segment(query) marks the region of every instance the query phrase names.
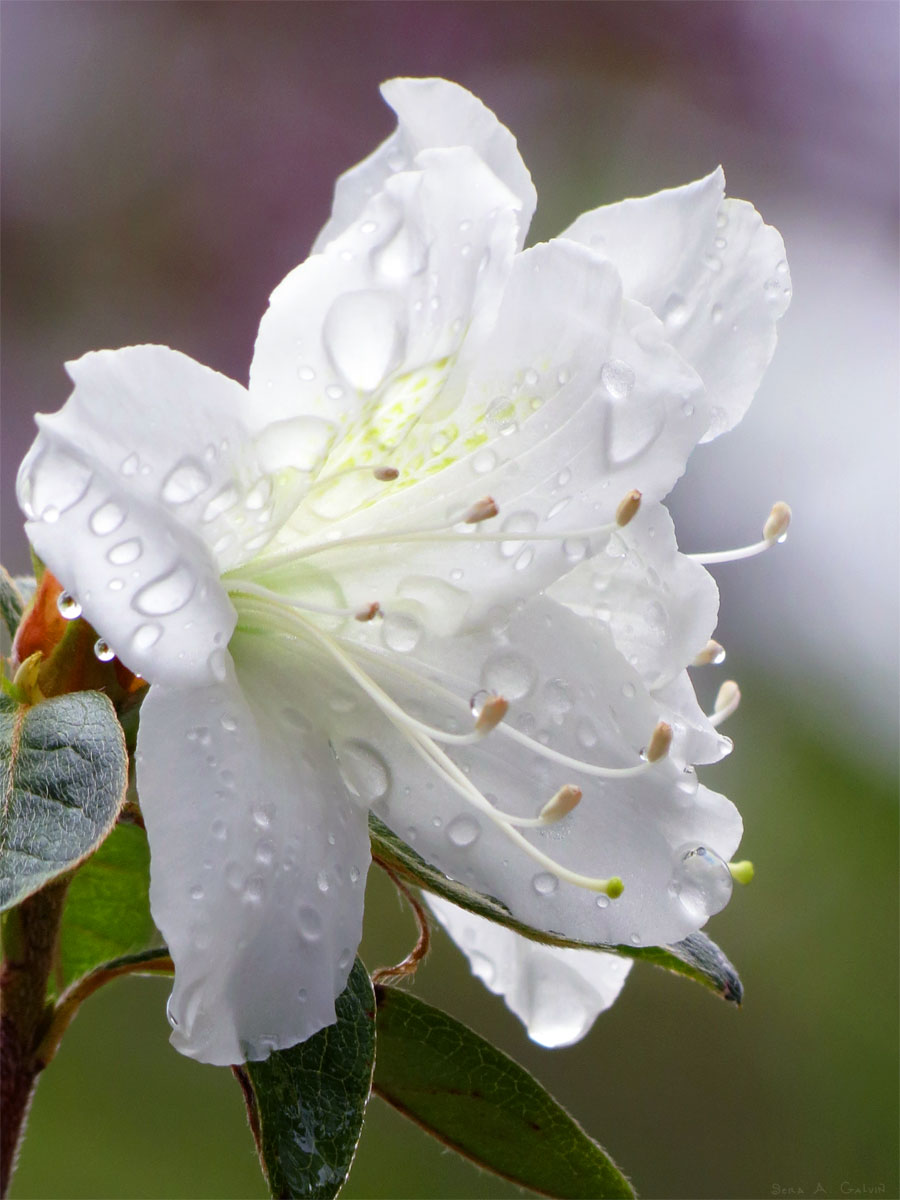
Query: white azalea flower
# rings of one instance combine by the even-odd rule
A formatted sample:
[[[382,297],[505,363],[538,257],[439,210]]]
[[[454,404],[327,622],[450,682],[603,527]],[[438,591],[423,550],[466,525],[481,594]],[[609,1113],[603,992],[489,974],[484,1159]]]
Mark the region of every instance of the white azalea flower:
[[[163,346],[94,352],[67,366],[76,388],[60,413],[38,418],[40,432],[20,471],[18,493],[33,545],[120,660],[151,683],[141,714],[137,780],[152,853],[151,907],[177,967],[169,1012],[179,1050],[214,1064],[261,1058],[330,1024],[360,938],[370,809],[442,871],[497,898],[524,923],[591,942],[661,944],[684,938],[727,901],[741,820],[729,801],[699,785],[691,764],[718,759],[730,745],[698,708],[684,668],[705,647],[715,622],[717,591],[701,565],[680,555],[661,503],[696,443],[739,418],[768,360],[785,295],[781,239],[748,206],[724,199],[721,171],[689,187],[585,214],[560,240],[521,250],[536,196],[511,134],[467,91],[440,80],[394,80],[382,90],[399,115],[398,133],[338,183],[333,215],[312,256],[278,285],[262,320],[247,389]]]

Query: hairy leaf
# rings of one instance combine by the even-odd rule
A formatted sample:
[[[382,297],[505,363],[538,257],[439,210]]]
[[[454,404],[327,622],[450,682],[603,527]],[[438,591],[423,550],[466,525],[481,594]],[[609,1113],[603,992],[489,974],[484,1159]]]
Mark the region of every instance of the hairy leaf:
[[[361,962],[356,960],[346,988],[336,1002],[337,1022],[292,1049],[271,1054],[264,1062],[250,1062],[242,1069],[249,1081],[258,1118],[260,1158],[273,1197],[302,1197],[325,1198],[336,1196],[345,1181],[357,1147],[371,1085],[375,1048],[374,996],[369,976]]]
[[[545,1195],[563,1198],[633,1197],[631,1186],[606,1153],[527,1071],[464,1025],[413,996],[388,986],[377,988],[377,1057],[373,1084],[375,1092],[451,1148],[514,1183]]]
[[[123,734],[110,701],[98,692],[80,692],[59,696],[32,707],[19,705],[3,694],[0,700],[0,908],[5,909],[16,904],[56,876],[74,867],[96,848],[114,824],[124,798],[127,780],[127,760]]]
[[[743,988],[737,972],[726,956],[705,934],[697,932],[677,944],[666,947],[639,947],[582,942],[562,935],[533,928],[516,919],[505,905],[493,897],[479,893],[459,882],[450,879],[425,861],[376,817],[370,815],[370,829],[373,857],[408,882],[432,892],[471,912],[505,926],[531,940],[549,945],[588,950],[600,950],[644,961],[699,982],[727,1001],[741,1003]]]

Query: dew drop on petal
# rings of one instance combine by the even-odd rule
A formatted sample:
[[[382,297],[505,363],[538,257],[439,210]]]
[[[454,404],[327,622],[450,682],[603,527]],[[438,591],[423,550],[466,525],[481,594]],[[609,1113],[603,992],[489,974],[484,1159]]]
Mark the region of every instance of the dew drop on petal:
[[[474,843],[480,835],[481,829],[479,824],[474,818],[467,816],[461,816],[453,820],[448,826],[446,832],[448,838],[456,847],[466,847]]]
[[[244,873],[239,863],[235,861],[231,861],[226,865],[225,872],[225,881],[227,886],[233,891],[239,892],[244,888]]]
[[[676,854],[671,886],[679,901],[692,918],[702,922],[725,907],[732,894],[733,881],[727,865],[717,853],[705,845],[682,847]]]
[[[342,293],[332,304],[326,316],[322,334],[324,344],[334,366],[350,385],[363,391],[374,391],[399,362],[404,350],[405,332],[396,298],[389,292],[371,289]]]
[[[386,762],[376,750],[363,741],[353,739],[342,743],[336,753],[339,772],[348,791],[353,798],[366,805],[373,804],[387,795],[391,785],[391,774]]]
[[[621,402],[627,399],[634,387],[635,381],[635,372],[629,364],[619,359],[611,359],[604,363],[600,372],[600,382],[610,399],[616,402]]]
[[[221,683],[225,681],[227,677],[227,665],[228,659],[225,651],[219,648],[211,652],[207,660],[207,665],[211,674],[216,681]]]
[[[212,836],[217,840],[222,841],[226,840],[228,832],[226,822],[219,817],[212,822],[211,829]]]
[[[604,894],[601,894],[597,896],[595,903],[597,907],[603,909],[607,908],[609,906],[610,900],[608,896]]]
[[[485,475],[494,469],[497,463],[497,457],[493,450],[485,448],[474,454],[471,461],[471,465],[473,472],[477,475]]]
[[[118,566],[127,565],[135,561],[141,556],[143,549],[141,540],[137,538],[132,538],[114,545],[107,553],[107,558],[110,563]]]
[[[686,323],[689,313],[689,309],[684,297],[678,293],[672,293],[665,302],[662,312],[662,318],[666,324],[673,328],[681,327]]]
[[[121,526],[126,516],[125,510],[115,502],[109,501],[96,509],[91,515],[89,522],[92,532],[99,536],[104,536],[113,532]]]
[[[390,611],[385,614],[382,624],[381,634],[382,640],[387,648],[398,653],[408,653],[414,650],[421,639],[423,630],[418,620],[410,614],[402,611]]]
[[[172,568],[139,590],[131,601],[134,609],[143,615],[160,616],[169,615],[182,609],[189,601],[193,595],[196,584],[195,576],[185,563],[179,562]]]
[[[486,689],[493,694],[502,696],[509,701],[519,700],[530,693],[537,679],[537,674],[533,663],[516,650],[503,650],[494,654],[487,659],[482,669],[481,681]]]
[[[547,872],[543,872],[534,876],[532,880],[532,885],[534,889],[539,895],[546,896],[553,894],[558,889],[559,879],[554,875]]]
[[[141,624],[135,631],[131,640],[133,648],[140,653],[148,650],[158,642],[163,632],[162,626],[156,623]]]
[[[130,477],[136,474],[140,465],[139,457],[135,452],[126,457],[120,465],[120,471],[123,476]]]
[[[210,486],[210,476],[200,462],[193,458],[185,458],[166,476],[161,489],[161,497],[170,505],[180,505],[192,501]]]
[[[60,614],[65,620],[74,620],[80,617],[82,613],[82,606],[72,595],[64,591],[58,596],[57,603],[57,607]]]
[[[308,905],[302,905],[299,909],[297,915],[298,926],[301,936],[306,940],[311,942],[318,941],[322,934],[323,928],[323,923],[320,915],[315,909]]]

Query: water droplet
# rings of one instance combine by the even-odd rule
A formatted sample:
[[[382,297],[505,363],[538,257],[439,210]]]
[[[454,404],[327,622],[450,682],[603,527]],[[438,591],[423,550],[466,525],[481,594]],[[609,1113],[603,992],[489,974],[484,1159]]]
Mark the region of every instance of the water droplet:
[[[717,303],[712,306],[711,313],[711,317],[712,323],[717,325],[720,324],[723,318],[723,309],[721,304]]]
[[[236,505],[240,498],[238,491],[233,484],[226,484],[209,500],[204,509],[200,519],[207,524]]]
[[[366,805],[372,804],[386,796],[391,786],[391,775],[386,762],[376,750],[363,741],[351,740],[343,743],[337,753],[338,770],[351,796]]]
[[[310,382],[316,379],[316,373],[313,367],[306,364],[301,364],[296,371],[299,379],[304,382]]]
[[[323,923],[320,915],[315,909],[307,905],[302,905],[297,912],[298,926],[301,936],[308,941],[316,941],[321,937],[323,929]]]
[[[89,523],[92,531],[99,536],[105,536],[119,528],[124,521],[126,516],[124,509],[114,502],[110,501],[99,507],[92,513]]]
[[[344,948],[341,953],[338,962],[339,969],[343,970],[348,967],[353,957],[352,951],[348,948]]]
[[[398,653],[408,653],[415,649],[421,639],[423,631],[421,625],[417,619],[410,614],[399,610],[386,612],[382,625],[381,636],[386,647]]]
[[[243,900],[249,903],[257,904],[261,902],[264,896],[265,890],[265,882],[261,876],[256,875],[250,877],[247,881],[243,894]]]
[[[200,462],[194,458],[185,458],[166,476],[161,489],[161,497],[170,505],[180,505],[192,501],[210,486],[210,476]]]
[[[123,589],[125,585],[125,583],[123,579],[117,577],[109,580],[107,584],[108,589],[112,591],[119,591]]]
[[[158,642],[163,632],[162,626],[156,623],[149,623],[138,626],[131,638],[133,648],[139,652],[147,651]]]
[[[627,682],[622,685],[622,695],[627,699],[632,699],[635,697],[636,691],[634,684],[630,682]]]
[[[446,832],[448,838],[456,847],[466,847],[474,843],[480,835],[481,831],[480,825],[474,818],[467,816],[462,816],[454,819],[448,826]]]
[[[665,302],[662,312],[662,320],[671,327],[678,328],[685,324],[689,315],[689,309],[684,297],[678,293],[672,293]]]
[[[141,614],[160,616],[169,615],[182,609],[190,600],[195,590],[196,582],[193,573],[184,562],[178,562],[175,566],[139,590],[132,599],[132,607]]]
[[[212,822],[211,829],[212,836],[217,840],[222,841],[226,840],[228,832],[226,822],[219,817]]]
[[[473,472],[477,475],[483,475],[488,473],[494,469],[497,464],[497,457],[493,450],[486,448],[478,451],[472,458],[471,463]]]
[[[694,415],[695,409],[694,405],[689,402],[683,402],[681,410],[684,416],[688,418],[692,417]]]
[[[255,808],[252,813],[252,819],[257,826],[262,829],[266,829],[270,827],[274,816],[274,806],[270,804],[266,804]]]
[[[682,847],[676,854],[676,863],[671,882],[680,902],[692,918],[703,921],[721,910],[728,902],[732,893],[733,881],[727,866],[720,856],[709,848],[701,845]]]
[[[377,388],[401,359],[405,348],[405,327],[402,321],[398,301],[390,292],[376,290],[363,290],[342,293],[332,304],[325,318],[322,335],[324,345],[335,367],[353,387],[370,392]]]
[[[239,726],[237,722],[232,716],[225,714],[220,717],[220,723],[223,729],[227,732],[235,732]]]
[[[137,473],[140,463],[137,453],[132,453],[120,464],[120,471],[123,476],[129,477],[133,476]]]
[[[107,554],[108,561],[114,565],[127,565],[135,561],[141,556],[143,549],[141,540],[137,538],[131,538],[112,547]]]
[[[528,568],[534,560],[534,549],[530,546],[523,549],[516,558],[513,565],[515,570],[522,571]]]
[[[576,737],[579,743],[585,748],[591,748],[596,745],[598,739],[595,727],[588,719],[581,719],[576,726]]]
[[[709,253],[703,256],[704,265],[710,270],[717,273],[722,270],[722,260],[717,254]]]
[[[612,359],[603,364],[600,373],[600,382],[610,398],[616,402],[625,401],[631,393],[635,384],[635,373],[629,364],[620,359]]]
[[[349,871],[349,877],[351,884],[355,884],[359,881],[361,872],[358,867],[352,866]]]
[[[225,873],[225,881],[227,886],[233,891],[238,892],[243,890],[244,884],[244,874],[240,864],[233,860],[226,864]]]
[[[74,620],[80,617],[82,613],[82,608],[80,603],[72,595],[67,592],[63,591],[59,596],[57,600],[57,607],[60,614],[64,619],[69,621]]]
[[[201,885],[196,884],[190,888],[190,896],[192,900],[199,901],[203,899],[204,891]]]
[[[263,839],[257,843],[254,854],[255,861],[261,865],[266,866],[271,865],[274,859],[276,849],[275,844],[271,839]]]
[[[629,939],[632,945],[636,946],[640,946],[641,939],[640,934],[636,932],[632,932]]]
[[[610,900],[608,896],[604,894],[601,894],[597,896],[595,903],[597,907],[603,909],[609,906]]]
[[[103,638],[96,640],[94,647],[94,653],[98,660],[102,662],[108,662],[115,658],[115,652]]]
[[[305,1003],[308,999],[308,992],[306,988],[299,989],[297,994],[297,998],[300,1003]]]
[[[328,892],[330,887],[329,879],[326,871],[322,870],[318,872],[316,879],[316,884],[319,891],[324,894]]]
[[[484,664],[481,681],[484,687],[493,694],[500,695],[510,701],[518,700],[529,694],[536,682],[537,674],[533,663],[515,650],[504,650],[494,654]]]
[[[535,891],[540,895],[545,896],[553,894],[557,890],[559,883],[558,878],[553,874],[546,872],[542,872],[533,877],[532,881],[532,885]]]
[[[568,538],[563,541],[562,546],[563,554],[570,563],[575,564],[583,560],[586,556],[590,548],[589,541],[584,538]]]
[[[211,652],[207,660],[207,665],[211,674],[216,681],[221,683],[225,681],[227,677],[227,668],[228,658],[225,651],[220,648]]]
[[[264,507],[272,492],[272,482],[267,478],[263,478],[256,483],[248,493],[244,501],[245,508],[249,511],[259,511]]]

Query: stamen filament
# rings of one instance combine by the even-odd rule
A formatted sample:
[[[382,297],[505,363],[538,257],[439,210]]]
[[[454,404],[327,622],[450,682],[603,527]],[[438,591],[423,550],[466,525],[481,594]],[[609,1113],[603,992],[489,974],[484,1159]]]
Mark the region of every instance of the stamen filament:
[[[686,556],[705,565],[712,565],[741,560],[753,557],[762,553],[778,542],[785,538],[791,519],[791,509],[786,503],[779,501],[772,508],[763,529],[763,539],[750,545],[733,550],[707,553],[696,553]]]
[[[718,691],[714,707],[714,712],[708,718],[711,724],[717,727],[736,711],[740,703],[741,693],[738,684],[731,679],[723,683]]]

